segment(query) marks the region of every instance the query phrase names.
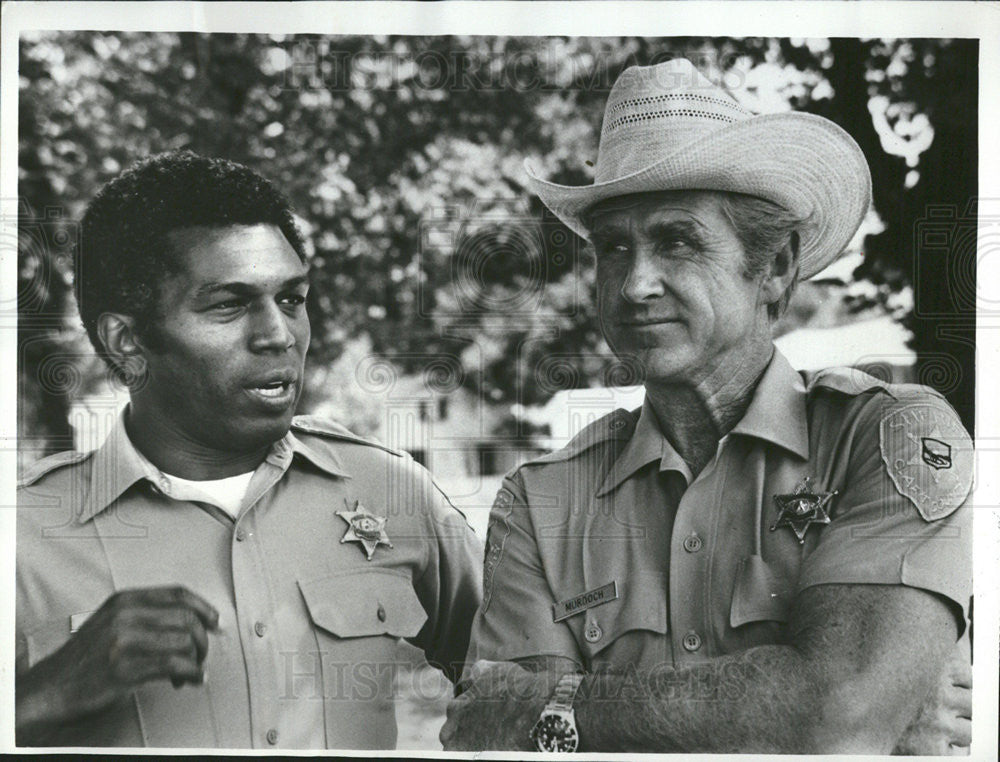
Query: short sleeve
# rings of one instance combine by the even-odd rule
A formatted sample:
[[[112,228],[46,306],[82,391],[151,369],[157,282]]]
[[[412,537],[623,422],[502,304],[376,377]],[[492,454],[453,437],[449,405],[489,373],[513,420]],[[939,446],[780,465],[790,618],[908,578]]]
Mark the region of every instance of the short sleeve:
[[[459,510],[455,508],[422,467],[415,466],[421,479],[425,500],[429,506],[427,516],[431,535],[427,565],[414,587],[430,620],[414,642],[422,648],[429,663],[440,668],[453,683],[461,676],[473,617],[480,604],[482,544]]]
[[[468,667],[477,660],[506,661],[545,656],[559,656],[582,665],[583,660],[570,630],[565,623],[553,621],[553,594],[545,577],[523,488],[516,477],[505,479],[491,510],[487,537],[483,579],[483,602],[474,621],[467,663]]]
[[[928,391],[897,400],[881,393],[868,402],[839,446],[847,449],[846,467],[840,471],[830,524],[824,527],[817,546],[803,562],[798,589],[821,584],[902,584],[936,593],[953,602],[966,619],[971,595],[971,525],[972,443],[953,410],[944,400]]]

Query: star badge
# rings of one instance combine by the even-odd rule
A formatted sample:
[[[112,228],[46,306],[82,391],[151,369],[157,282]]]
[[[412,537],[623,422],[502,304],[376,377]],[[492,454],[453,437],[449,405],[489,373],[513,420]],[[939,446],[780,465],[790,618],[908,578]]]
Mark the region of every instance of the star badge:
[[[372,560],[376,548],[381,544],[391,548],[393,547],[385,531],[386,517],[378,517],[368,512],[358,501],[354,502],[353,511],[345,499],[348,510],[336,512],[349,525],[341,539],[340,543],[357,542],[364,548],[368,561]]]
[[[812,492],[809,487],[810,477],[805,477],[792,494],[774,495],[773,499],[778,510],[778,515],[770,531],[786,526],[791,528],[800,544],[804,543],[805,534],[811,524],[829,524],[831,520],[825,507],[838,492],[834,490],[830,492]]]

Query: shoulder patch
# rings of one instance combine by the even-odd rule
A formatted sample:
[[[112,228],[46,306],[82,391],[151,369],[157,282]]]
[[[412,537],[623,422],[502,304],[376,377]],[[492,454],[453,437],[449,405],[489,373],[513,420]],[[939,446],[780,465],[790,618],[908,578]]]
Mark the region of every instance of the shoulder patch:
[[[367,438],[356,434],[340,424],[330,419],[308,415],[293,417],[291,426],[293,430],[315,435],[326,438],[344,440],[380,449],[400,457],[411,457],[406,452],[383,444],[374,439]]]
[[[483,595],[482,612],[487,611],[490,604],[493,588],[495,574],[501,562],[504,550],[504,546],[511,530],[509,520],[513,510],[514,494],[505,487],[500,489],[494,502],[490,515],[486,541],[483,580]]]
[[[49,473],[62,467],[83,462],[93,455],[94,450],[82,452],[78,451],[65,451],[48,456],[34,463],[27,468],[17,483],[17,488],[28,487]]]
[[[638,417],[638,411],[630,412],[619,408],[586,426],[561,449],[526,461],[523,465],[557,462],[568,460],[603,442],[629,439],[633,434]]]
[[[926,395],[921,399],[915,399],[894,407],[880,421],[880,452],[889,476],[897,490],[911,501],[927,522],[945,518],[964,502],[972,485],[974,454],[972,442],[957,416],[944,401]]]

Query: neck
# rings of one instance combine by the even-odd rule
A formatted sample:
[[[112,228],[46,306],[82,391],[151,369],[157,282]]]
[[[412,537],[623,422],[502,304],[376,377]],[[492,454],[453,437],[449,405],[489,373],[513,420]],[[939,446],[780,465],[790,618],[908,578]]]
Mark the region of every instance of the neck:
[[[758,353],[755,358],[742,357],[736,362],[721,363],[712,374],[695,384],[647,381],[646,394],[660,429],[686,463],[694,478],[715,455],[719,442],[743,417],[751,402],[758,383],[772,356],[773,345],[771,351]]]
[[[125,419],[126,431],[135,448],[162,472],[188,480],[208,480],[225,478],[252,471],[262,462],[270,449],[269,445],[246,451],[220,450],[207,445],[191,437],[177,427],[173,422],[158,415],[152,415],[142,405],[129,404]]]

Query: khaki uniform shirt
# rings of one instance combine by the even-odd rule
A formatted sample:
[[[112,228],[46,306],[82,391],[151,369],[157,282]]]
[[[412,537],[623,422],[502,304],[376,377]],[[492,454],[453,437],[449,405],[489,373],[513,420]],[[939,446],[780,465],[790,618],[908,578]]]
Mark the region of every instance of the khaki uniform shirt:
[[[907,585],[943,595],[964,616],[971,596],[971,444],[955,413],[937,393],[916,385],[887,385],[857,371],[839,368],[803,378],[776,352],[757,388],[745,416],[719,444],[715,458],[695,478],[657,426],[648,402],[637,414],[619,410],[591,424],[564,449],[522,465],[507,476],[492,511],[487,541],[483,603],[474,624],[468,659],[508,660],[545,655],[567,657],[585,669],[678,667],[759,645],[787,643],[789,605],[799,590],[826,583]],[[775,495],[794,508],[797,489],[807,490],[806,508],[822,503],[831,523],[806,525],[802,544],[790,525],[772,528],[780,514]]]
[[[63,453],[39,462],[19,487],[17,523],[17,665],[20,672],[55,651],[115,591],[136,587],[184,585],[219,610],[221,632],[209,633],[206,683],[175,689],[165,679],[141,685],[127,701],[67,729],[52,745],[295,748],[393,748],[397,739],[393,697],[398,639],[412,641],[453,680],[460,673],[472,617],[480,601],[481,545],[462,516],[409,456],[374,445],[327,421],[299,417],[254,473],[237,520],[212,505],[174,500],[164,494],[130,442],[121,420],[104,445],[93,454]],[[389,544],[378,544],[369,561],[361,543],[344,537],[351,526],[336,512],[354,510],[356,502],[372,515],[388,518],[384,528]]]

